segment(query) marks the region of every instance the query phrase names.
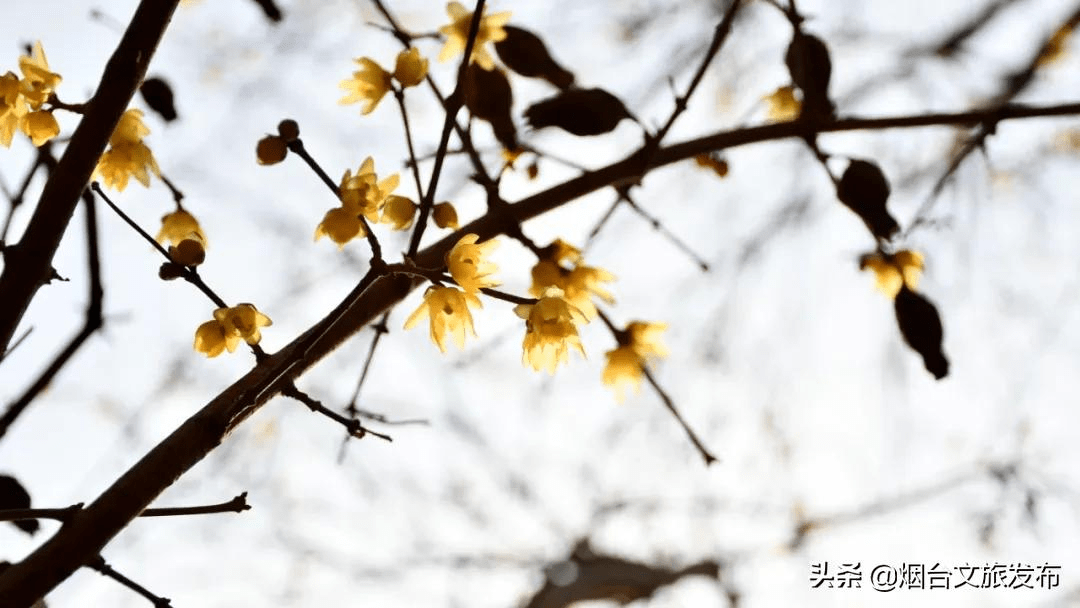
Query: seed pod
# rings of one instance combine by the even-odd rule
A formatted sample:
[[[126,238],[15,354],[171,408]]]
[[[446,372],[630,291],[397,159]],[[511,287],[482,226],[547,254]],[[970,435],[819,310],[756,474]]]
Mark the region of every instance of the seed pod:
[[[512,89],[504,73],[500,69],[486,70],[473,62],[467,67],[464,81],[465,105],[475,117],[482,119],[490,124],[496,137],[505,148],[512,149],[517,147],[516,132],[511,112],[513,100]]]
[[[268,135],[259,141],[257,145],[257,159],[260,165],[269,165],[279,163],[286,157],[288,150],[285,141],[279,136]]]
[[[144,100],[151,109],[158,114],[167,122],[177,119],[177,113],[175,109],[173,92],[167,82],[158,76],[144,80],[139,90]]]
[[[523,76],[544,78],[556,87],[564,90],[572,86],[575,79],[573,74],[558,64],[550,55],[544,43],[537,35],[524,29],[512,26],[503,26],[507,36],[494,44],[497,53],[505,65],[515,72]]]
[[[939,380],[948,375],[949,363],[942,350],[943,329],[941,319],[935,306],[923,296],[903,285],[894,300],[894,309],[901,334],[908,345],[922,356],[925,368]]]
[[[622,119],[633,118],[625,106],[617,97],[602,89],[571,89],[532,105],[525,111],[525,118],[533,128],[538,129],[551,126],[557,127],[575,135],[584,136],[600,135],[613,131]]]
[[[878,166],[870,162],[856,159],[851,161],[837,186],[837,195],[840,201],[860,217],[874,236],[880,239],[890,239],[899,229],[899,225],[887,210],[886,203],[890,193],[890,188],[887,180]]]
[[[31,508],[31,497],[25,489],[14,477],[6,475],[0,475],[0,510],[17,509],[26,509]],[[32,535],[39,529],[39,521],[32,519],[25,519],[10,522],[25,533]]]
[[[828,88],[831,75],[831,61],[828,48],[821,39],[796,30],[784,58],[793,82],[803,92],[802,115],[813,117],[832,117],[835,113],[835,109],[828,95]]]

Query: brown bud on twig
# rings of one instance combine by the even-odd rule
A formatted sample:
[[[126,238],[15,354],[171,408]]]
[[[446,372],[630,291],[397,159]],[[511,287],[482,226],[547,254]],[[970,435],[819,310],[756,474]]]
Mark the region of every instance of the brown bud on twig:
[[[507,36],[502,40],[495,43],[496,52],[504,64],[513,71],[523,76],[544,78],[556,87],[564,90],[572,86],[575,79],[573,74],[558,64],[550,55],[543,41],[535,34],[524,29],[512,26],[503,26]]]
[[[183,277],[186,271],[184,265],[171,261],[169,262],[164,262],[159,268],[159,278],[166,281],[171,281]]]
[[[258,163],[262,165],[267,165],[279,163],[285,158],[288,152],[287,146],[284,140],[278,136],[268,135],[258,142],[256,151]]]
[[[299,138],[299,127],[297,121],[290,119],[283,119],[278,126],[278,133],[282,140],[287,143],[290,143]]]
[[[145,80],[140,87],[140,93],[150,109],[158,114],[167,122],[177,119],[177,113],[175,109],[173,92],[167,82],[159,77],[153,77]]]
[[[899,225],[887,210],[886,203],[890,193],[890,188],[887,180],[878,166],[870,162],[862,160],[852,160],[837,186],[837,196],[842,203],[856,213],[864,222],[875,237],[881,239],[890,239],[899,229]]]
[[[624,118],[634,119],[622,102],[617,97],[602,89],[571,89],[532,105],[525,111],[525,117],[532,127],[538,129],[551,126],[557,127],[575,135],[584,136],[600,135],[613,131]]]
[[[894,309],[901,333],[906,343],[922,356],[925,368],[939,380],[948,375],[949,363],[942,350],[943,329],[941,319],[935,306],[923,296],[903,285],[894,301]]]

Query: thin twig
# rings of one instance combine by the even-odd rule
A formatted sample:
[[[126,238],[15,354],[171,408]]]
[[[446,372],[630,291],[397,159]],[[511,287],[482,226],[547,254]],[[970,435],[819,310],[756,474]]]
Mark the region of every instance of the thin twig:
[[[87,567],[96,571],[103,575],[116,581],[125,587],[139,594],[152,603],[155,608],[173,608],[168,598],[158,596],[139,584],[120,573],[107,563],[102,556],[99,555],[86,564]]]
[[[184,507],[149,508],[140,513],[138,517],[153,517],[199,515],[233,512],[239,513],[251,509],[246,500],[248,492],[244,492],[228,501],[219,504]],[[78,503],[65,508],[36,508],[0,510],[0,521],[15,521],[23,519],[50,519],[62,522],[67,522],[84,507],[83,503]]]
[[[91,187],[121,219],[140,235],[143,239],[149,243],[170,262],[173,261],[168,251],[122,210],[106,195],[98,183],[95,181],[91,183]],[[208,297],[217,307],[222,308],[228,307],[227,303],[210,288],[202,279],[194,267],[181,266],[183,270],[183,279],[194,285]]]
[[[282,389],[282,395],[296,400],[307,406],[312,412],[320,414],[342,425],[350,436],[359,439],[369,434],[387,441],[393,441],[390,436],[373,431],[363,426],[358,419],[346,417],[331,410],[317,400],[296,388],[294,384]]]
[[[417,253],[434,200],[451,132],[456,125],[456,115],[464,103],[464,83],[467,69],[471,62],[472,54],[482,17],[485,0],[478,0],[472,18],[464,52],[464,56],[458,70],[455,92],[445,101],[445,119],[428,187],[421,201],[418,220],[411,237],[407,255],[411,258]],[[465,144],[466,149],[471,147]]]
[[[87,247],[87,260],[89,271],[89,287],[88,300],[83,326],[55,358],[21,396],[8,407],[0,418],[0,438],[2,438],[13,423],[50,382],[89,337],[103,325],[103,291],[101,283],[98,232],[94,199],[89,190],[85,190],[83,196],[86,213]]]
[[[706,467],[719,460],[711,454],[679,412],[673,400],[659,384],[653,376],[646,365],[642,362],[640,369],[647,380],[687,435],[689,439],[703,459]],[[598,310],[599,317],[615,338],[620,345],[625,343],[627,331],[616,327],[608,316],[603,311]]]

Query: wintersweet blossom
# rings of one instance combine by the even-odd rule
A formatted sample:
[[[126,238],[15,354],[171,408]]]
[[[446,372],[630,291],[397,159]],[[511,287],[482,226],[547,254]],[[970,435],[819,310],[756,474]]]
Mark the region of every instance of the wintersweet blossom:
[[[430,318],[430,339],[437,345],[441,352],[446,352],[446,337],[449,333],[459,349],[463,349],[467,331],[476,337],[470,308],[482,308],[482,303],[476,295],[465,292],[453,287],[433,286],[425,291],[423,303],[406,319],[404,329],[410,329],[424,318]]]
[[[205,246],[207,240],[196,218],[189,212],[183,209],[179,209],[162,217],[162,226],[155,238],[156,241],[162,244],[168,243],[176,245],[185,240],[192,239],[202,242]]]
[[[217,320],[212,320],[202,324],[197,328],[194,341],[194,349],[210,358],[216,357],[226,350],[231,353],[235,351],[241,340],[239,336],[228,332],[224,326]]]
[[[339,249],[343,249],[345,244],[360,236],[367,236],[357,214],[342,207],[338,207],[329,210],[322,221],[317,227],[313,239],[317,241],[324,236],[327,236],[338,245]]]
[[[537,371],[543,369],[553,374],[559,363],[568,361],[570,348],[575,348],[584,358],[585,354],[576,325],[587,322],[585,315],[565,299],[561,290],[553,287],[546,290],[535,305],[522,304],[515,307],[515,313],[526,321],[526,333],[523,343],[523,364],[531,365]]]
[[[32,110],[38,110],[46,102],[56,86],[62,79],[59,74],[51,72],[40,41],[34,43],[31,56],[20,56],[19,65],[23,75],[21,86],[23,95]]]
[[[35,147],[39,147],[54,137],[59,134],[60,130],[58,122],[51,111],[43,110],[37,110],[24,115],[20,121],[19,125],[25,134],[30,137],[32,142]]]
[[[14,132],[18,129],[21,119],[27,112],[25,101],[22,96],[20,79],[10,71],[0,77],[0,144],[9,147],[13,138]]]
[[[546,250],[548,257],[538,261],[531,271],[532,279],[530,294],[539,298],[548,287],[556,287],[563,291],[565,299],[584,314],[590,320],[596,317],[597,311],[591,297],[597,297],[608,303],[614,303],[614,298],[601,284],[615,280],[615,276],[604,269],[583,265],[580,250],[560,240],[556,240]],[[570,269],[565,264],[574,264]]]
[[[226,350],[233,353],[242,340],[252,345],[257,344],[261,339],[260,327],[270,326],[272,322],[270,318],[258,311],[253,304],[243,303],[233,307],[225,307],[216,309],[213,314],[214,319],[200,325],[195,332],[194,349],[210,358],[216,357]]]
[[[893,254],[887,254],[876,252],[864,255],[860,259],[860,270],[871,269],[875,275],[877,288],[891,298],[895,298],[904,284],[914,292],[924,266],[922,253],[910,250],[901,250]]]
[[[360,65],[360,69],[353,72],[352,78],[340,81],[339,88],[348,91],[347,95],[339,100],[341,105],[363,102],[362,114],[366,115],[372,112],[381,100],[393,87],[391,74],[382,68],[379,64],[367,57],[355,58],[355,62]]]
[[[396,61],[393,77],[404,87],[408,87],[415,86],[423,82],[427,74],[428,68],[428,60],[420,55],[419,50],[414,47],[410,48],[398,54]]]
[[[160,171],[151,151],[141,140],[151,131],[142,123],[142,112],[137,109],[129,109],[121,117],[109,141],[111,146],[101,157],[95,170],[95,176],[100,176],[105,185],[119,191],[124,190],[131,176],[145,186],[149,187],[149,173],[160,176]]]
[[[214,318],[225,328],[226,332],[238,336],[249,344],[253,345],[258,343],[261,339],[260,327],[271,326],[272,322],[270,318],[256,309],[254,305],[247,303],[241,303],[236,306],[216,309],[213,314]]]
[[[406,230],[412,225],[417,208],[417,205],[410,199],[406,197],[395,195],[390,195],[386,200],[383,206],[383,211],[381,221],[392,225],[395,230]]]
[[[439,55],[440,63],[449,60],[465,50],[473,14],[457,1],[448,3],[447,12],[452,22],[438,30],[448,37]],[[482,15],[474,45],[470,62],[475,62],[485,70],[494,70],[494,62],[484,45],[489,42],[497,42],[507,38],[503,26],[510,20],[511,12],[502,12],[483,16]]]
[[[794,87],[789,85],[781,87],[769,95],[763,98],[768,105],[767,116],[770,121],[777,122],[786,122],[795,120],[800,116],[802,108],[801,102],[795,96]]]
[[[644,367],[649,359],[666,357],[669,351],[660,341],[660,335],[666,328],[667,324],[636,321],[626,327],[623,339],[625,343],[606,353],[607,362],[602,374],[602,381],[615,390],[617,400],[621,402],[625,396],[624,389],[630,387],[636,394],[640,389],[641,380],[644,374]]]
[[[371,222],[379,222],[379,209],[393,190],[399,185],[400,179],[399,174],[393,174],[380,181],[378,180],[373,159],[369,156],[363,162],[354,176],[349,169],[345,171],[339,187],[340,199],[344,208],[359,215],[363,215]]]
[[[449,271],[455,282],[459,285],[468,293],[475,293],[481,289],[497,286],[501,283],[490,276],[499,269],[497,265],[484,259],[499,245],[497,241],[491,239],[480,244],[476,244],[479,237],[475,234],[467,234],[461,238],[455,246],[447,253],[446,261]]]

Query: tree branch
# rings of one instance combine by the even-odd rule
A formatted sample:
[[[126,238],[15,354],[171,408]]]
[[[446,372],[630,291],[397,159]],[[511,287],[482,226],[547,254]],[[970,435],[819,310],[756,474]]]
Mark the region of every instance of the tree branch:
[[[0,595],[14,607],[30,605],[99,553],[103,547],[162,492],[221,443],[223,439],[273,397],[292,385],[293,380],[423,283],[401,276],[379,275],[387,269],[376,265],[332,312],[279,351],[271,355],[202,408],[144,456],[99,497],[32,554],[0,575]],[[643,169],[639,150],[624,159],[521,200],[500,213],[488,213],[419,252],[413,261],[417,267],[441,267],[445,255],[464,234],[477,233],[481,241],[494,237],[505,227],[504,212],[509,212],[520,222],[534,218],[595,190],[640,179]],[[820,127],[822,131],[874,130],[979,123],[989,120],[1080,114],[1080,102],[1055,106],[1039,107],[1012,104],[990,110],[867,119],[847,118]],[[804,136],[808,126],[793,122],[716,133],[658,149],[644,171],[691,158],[700,153],[759,142]]]

